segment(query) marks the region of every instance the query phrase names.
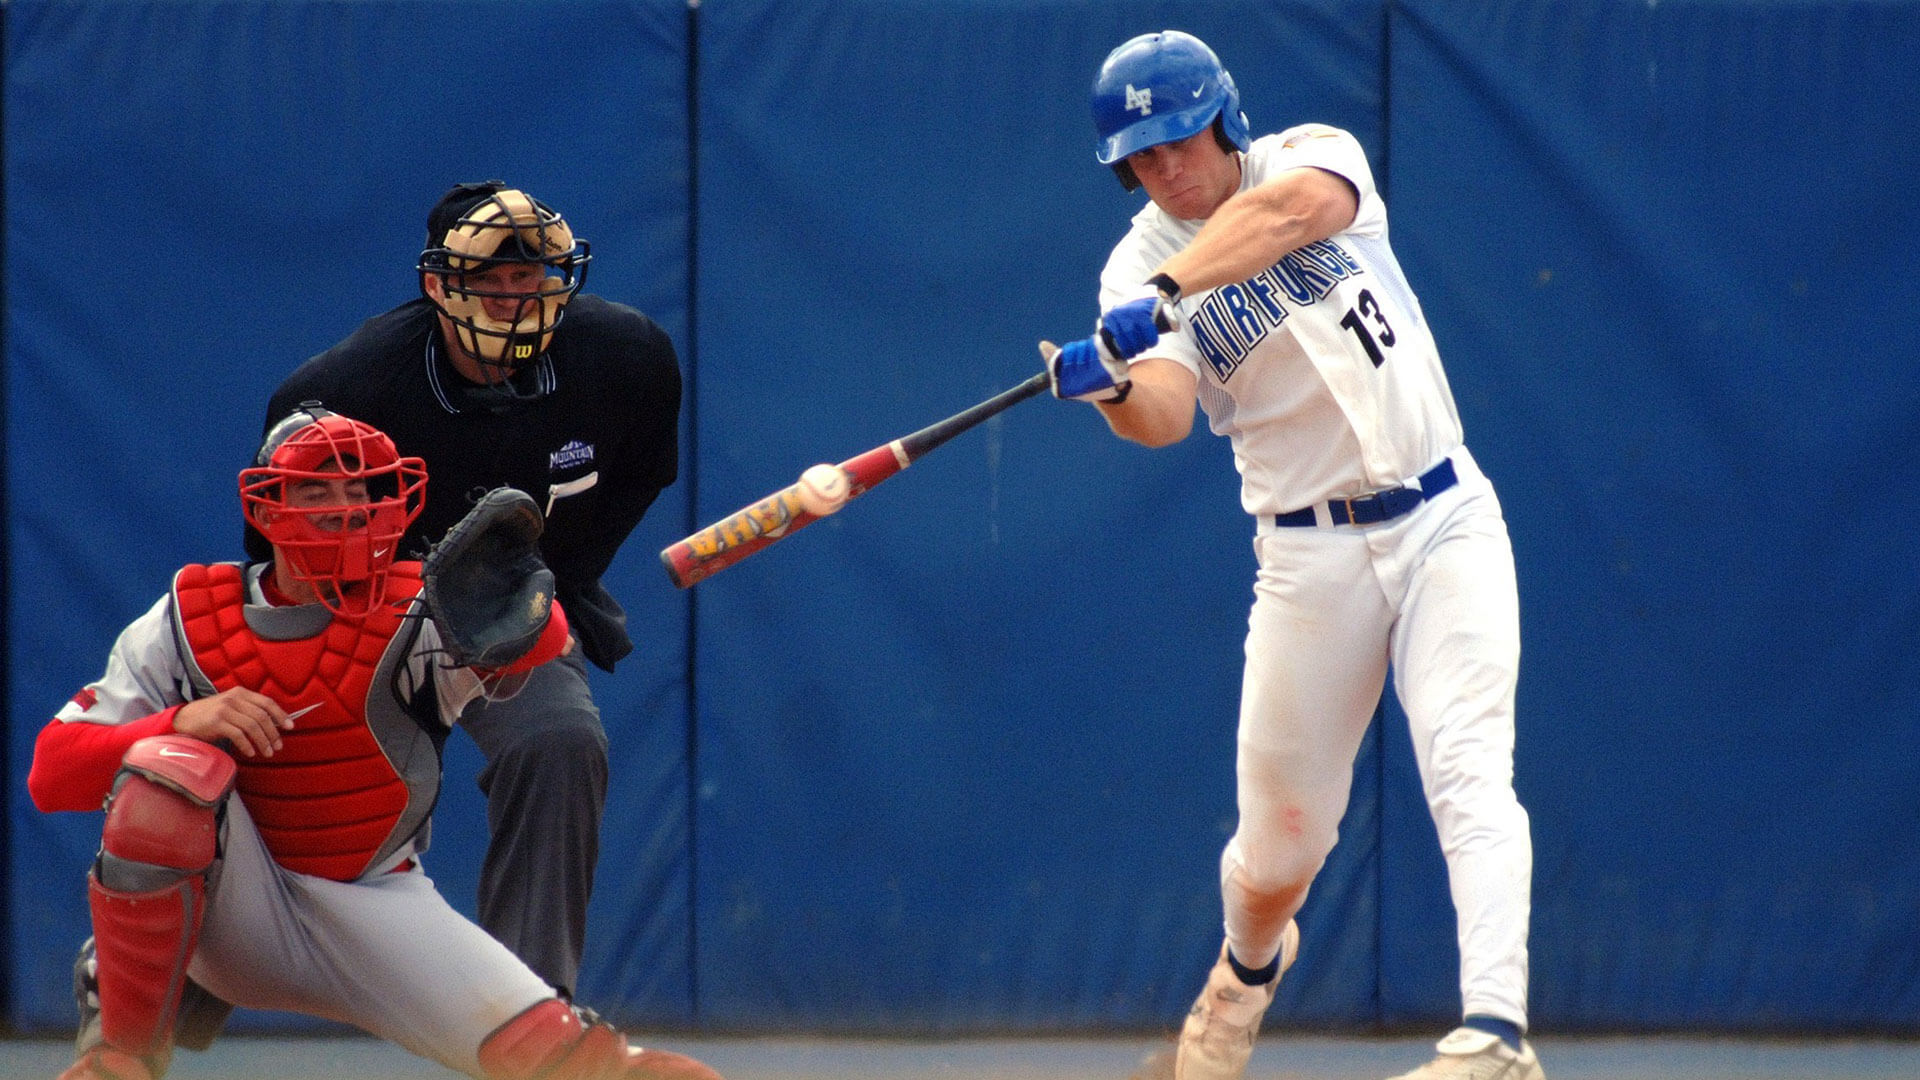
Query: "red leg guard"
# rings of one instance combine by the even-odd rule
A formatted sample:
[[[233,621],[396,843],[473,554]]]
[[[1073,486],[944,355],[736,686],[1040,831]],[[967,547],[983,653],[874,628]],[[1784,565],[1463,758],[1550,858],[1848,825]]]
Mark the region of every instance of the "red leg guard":
[[[488,1080],[622,1080],[628,1052],[624,1038],[603,1022],[584,1023],[578,1012],[556,997],[536,1004],[497,1029],[479,1048],[479,1061]]]
[[[99,858],[89,882],[89,902],[94,930],[101,1034],[111,1049],[139,1056],[163,1055],[170,1046],[172,1030],[203,915],[205,874],[217,855],[218,805],[231,786],[235,769],[231,758],[209,744],[175,735],[141,740],[129,752],[109,802]]]
[[[231,789],[237,769],[230,755],[212,744],[181,735],[161,735],[139,740],[130,747],[123,761],[123,766],[174,789],[200,806],[210,807],[218,804]]]
[[[492,1033],[479,1049],[479,1061],[488,1080],[722,1080],[719,1074],[693,1058],[665,1051],[629,1048],[625,1038],[590,1012],[584,1021],[580,1011],[556,998],[538,1003]]]
[[[142,1056],[162,1053],[170,1044],[173,1022],[185,984],[187,963],[195,947],[203,910],[203,880],[197,876],[185,879],[166,890],[142,893],[117,893],[101,885],[96,875],[89,880],[89,901],[95,938],[102,1038],[112,1047]]]

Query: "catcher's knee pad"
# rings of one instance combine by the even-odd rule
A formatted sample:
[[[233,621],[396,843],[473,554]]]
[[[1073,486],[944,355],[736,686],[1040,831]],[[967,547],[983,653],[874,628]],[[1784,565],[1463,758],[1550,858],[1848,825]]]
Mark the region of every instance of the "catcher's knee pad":
[[[104,884],[120,891],[143,891],[164,886],[188,874],[204,873],[217,856],[218,808],[232,788],[237,769],[231,757],[214,745],[184,736],[170,735],[141,739],[128,750],[109,796],[101,849],[100,876]]]
[[[549,998],[524,1011],[490,1034],[478,1050],[479,1061],[487,1080],[621,1080],[626,1075],[628,1052],[625,1038],[598,1017],[583,1013],[558,998]]]
[[[139,741],[128,752],[109,799],[101,849],[89,882],[101,1034],[110,1047],[140,1056],[166,1050],[203,915],[205,874],[217,855],[218,807],[231,789],[236,769],[231,758],[211,744],[180,736],[160,736]]]

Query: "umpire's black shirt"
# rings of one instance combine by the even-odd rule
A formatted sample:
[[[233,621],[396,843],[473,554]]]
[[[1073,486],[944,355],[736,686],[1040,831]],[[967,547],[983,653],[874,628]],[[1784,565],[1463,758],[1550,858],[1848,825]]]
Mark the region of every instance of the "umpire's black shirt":
[[[309,400],[389,434],[401,454],[424,458],[428,473],[426,507],[403,540],[402,557],[418,557],[466,513],[478,493],[506,484],[530,493],[548,514],[541,552],[556,576],[557,592],[587,659],[608,670],[632,649],[622,608],[599,583],[618,549],[659,493],[676,479],[681,378],[672,341],[653,321],[636,309],[585,293],[572,299],[546,353],[515,376],[519,401],[467,381],[447,361],[434,306],[420,298],[366,321],[347,339],[300,365],[272,395],[262,431]],[[253,558],[271,556],[263,538],[249,529],[246,543]]]

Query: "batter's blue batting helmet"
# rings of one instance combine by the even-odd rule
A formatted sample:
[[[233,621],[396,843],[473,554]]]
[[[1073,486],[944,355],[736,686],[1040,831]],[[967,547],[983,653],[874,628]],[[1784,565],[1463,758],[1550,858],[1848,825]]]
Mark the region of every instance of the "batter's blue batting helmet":
[[[1171,30],[1137,36],[1109,52],[1095,79],[1091,102],[1098,137],[1097,161],[1114,167],[1130,191],[1137,185],[1124,161],[1128,155],[1149,147],[1188,138],[1218,120],[1222,142],[1244,152],[1250,143],[1249,125],[1233,80],[1212,50],[1198,38],[1183,32]]]

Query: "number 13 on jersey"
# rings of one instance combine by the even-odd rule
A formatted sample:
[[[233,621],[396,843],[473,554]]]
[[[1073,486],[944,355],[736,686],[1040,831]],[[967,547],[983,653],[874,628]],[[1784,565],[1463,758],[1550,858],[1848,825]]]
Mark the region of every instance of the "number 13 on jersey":
[[[1387,351],[1397,342],[1393,330],[1379,304],[1369,289],[1361,288],[1356,298],[1340,320],[1340,326],[1351,333],[1376,369],[1384,364],[1387,358]]]

